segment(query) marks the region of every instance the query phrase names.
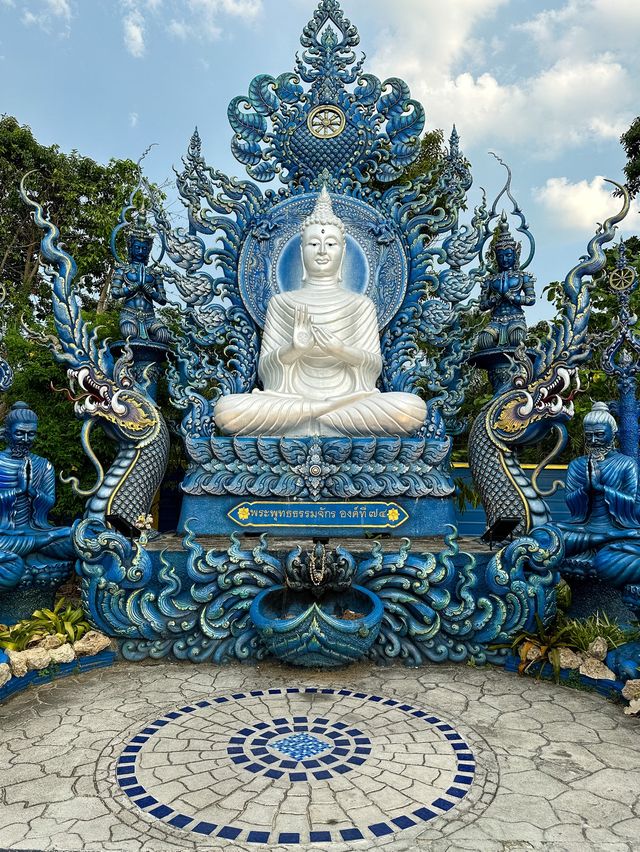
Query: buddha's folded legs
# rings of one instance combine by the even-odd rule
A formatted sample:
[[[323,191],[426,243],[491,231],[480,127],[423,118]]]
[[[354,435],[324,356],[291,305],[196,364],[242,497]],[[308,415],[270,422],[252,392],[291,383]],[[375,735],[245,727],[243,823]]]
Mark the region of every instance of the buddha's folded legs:
[[[416,434],[423,424],[426,416],[426,404],[417,395],[402,393],[370,393],[354,395],[350,398],[322,401],[306,400],[301,397],[275,394],[268,392],[255,391],[246,395],[232,395],[221,399],[215,408],[216,424],[223,434],[236,435],[293,436],[317,435],[322,436],[406,436]]]
[[[255,390],[252,394],[230,395],[219,400],[215,409],[215,420],[217,426],[223,434],[236,435],[284,436],[313,434],[311,429],[314,416],[311,403],[299,397],[285,396]]]
[[[0,591],[14,588],[22,578],[25,568],[24,562],[22,558],[12,553],[0,550]]]
[[[594,531],[577,524],[565,523],[557,524],[563,533],[565,544],[565,552],[567,557],[573,556],[586,551],[594,551],[610,542],[640,538],[640,530],[635,528],[627,529],[612,529],[604,531]]]
[[[419,397],[413,394],[397,392],[371,394],[350,404],[341,405],[322,414],[318,418],[321,427],[319,434],[329,436],[358,436],[365,435],[388,436],[406,436],[415,435],[424,424],[427,411],[425,402]]]

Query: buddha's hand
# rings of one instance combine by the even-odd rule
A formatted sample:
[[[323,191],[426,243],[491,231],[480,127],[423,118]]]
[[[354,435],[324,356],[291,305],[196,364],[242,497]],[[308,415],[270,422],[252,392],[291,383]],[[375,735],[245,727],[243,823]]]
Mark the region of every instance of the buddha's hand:
[[[295,308],[293,333],[292,342],[292,348],[295,353],[299,355],[304,355],[311,351],[315,345],[314,329],[313,329],[307,306],[298,306]]]
[[[345,358],[345,347],[342,341],[334,334],[326,329],[318,327],[313,327],[313,334],[318,347],[326,353],[338,358]]]

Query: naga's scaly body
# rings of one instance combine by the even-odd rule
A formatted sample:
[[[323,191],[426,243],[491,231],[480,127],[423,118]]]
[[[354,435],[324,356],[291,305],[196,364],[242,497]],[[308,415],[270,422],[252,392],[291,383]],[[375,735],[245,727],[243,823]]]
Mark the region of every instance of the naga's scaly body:
[[[493,403],[489,403],[483,408],[473,424],[469,440],[469,464],[474,483],[480,494],[487,516],[487,525],[490,526],[499,518],[509,517],[522,519],[514,533],[522,534],[549,521],[549,514],[546,504],[537,494],[514,454],[506,445],[495,438],[489,426],[489,416]]]
[[[147,512],[162,481],[166,468],[169,445],[169,433],[164,419],[160,418],[158,436],[152,443],[141,447],[125,442],[120,444],[116,458],[108,470],[99,489],[88,501],[84,517],[103,518],[109,515],[116,515],[134,526],[140,515]]]

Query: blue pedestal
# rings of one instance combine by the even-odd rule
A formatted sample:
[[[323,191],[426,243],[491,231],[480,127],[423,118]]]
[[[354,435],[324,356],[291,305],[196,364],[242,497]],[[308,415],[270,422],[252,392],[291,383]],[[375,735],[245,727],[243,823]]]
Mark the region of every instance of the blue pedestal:
[[[261,500],[254,498],[184,494],[178,532],[184,532],[186,521],[194,533],[201,535],[227,535],[233,532],[259,534],[264,532],[276,537],[356,537],[366,534],[382,534],[412,538],[444,535],[447,525],[455,523],[453,499],[428,497],[413,499],[394,497],[389,500],[335,501],[321,501],[315,502],[278,499]],[[240,516],[240,509],[251,515],[243,520]]]

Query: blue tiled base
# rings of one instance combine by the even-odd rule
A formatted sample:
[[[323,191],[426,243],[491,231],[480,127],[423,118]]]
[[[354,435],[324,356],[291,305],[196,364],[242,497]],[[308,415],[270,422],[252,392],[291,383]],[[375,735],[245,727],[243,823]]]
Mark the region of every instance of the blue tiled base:
[[[329,744],[321,741],[307,733],[297,733],[283,739],[277,740],[273,742],[273,746],[276,750],[297,760],[302,760],[305,758],[314,757],[332,747]]]
[[[457,808],[472,790],[476,775],[476,757],[466,737],[439,716],[392,698],[324,687],[286,687],[216,695],[173,710],[150,722],[129,738],[117,760],[114,776],[121,791],[135,807],[161,823],[186,832],[230,841],[229,849],[246,844],[298,848],[318,843],[329,849],[329,844],[375,840],[440,819]],[[302,796],[310,796],[309,787],[325,786],[332,799],[331,781],[353,776],[356,790],[358,776],[375,777],[367,768],[367,762],[391,759],[382,742],[377,745],[366,735],[368,723],[386,714],[385,734],[405,732],[428,762],[432,754],[446,783],[436,782],[432,794],[421,805],[408,799],[404,814],[392,802],[387,809],[384,799],[372,803],[375,819],[369,814],[347,813],[344,822],[315,813],[313,807],[292,826],[287,804],[300,788]],[[232,770],[233,785],[222,796],[234,795],[260,777],[276,782],[284,798],[276,805],[264,805],[261,814],[268,828],[245,821],[238,826],[226,822],[229,809],[212,804],[198,810],[178,794],[169,804],[163,804],[164,786],[147,769],[170,763],[171,743],[186,734],[185,754],[195,749],[189,738],[201,743],[206,729],[209,746],[217,751],[226,745],[226,763]],[[190,788],[189,777],[206,771],[198,754],[183,764],[183,787]],[[392,763],[396,767],[387,784],[394,791],[394,774],[400,781],[405,766],[412,765],[400,748]],[[216,763],[224,767],[225,759],[218,757]],[[431,737],[420,736],[430,729]]]
[[[6,701],[10,696],[23,691],[30,686],[50,682],[54,680],[98,668],[110,666],[115,662],[116,652],[105,650],[91,657],[81,657],[69,663],[60,664],[59,667],[54,667],[40,671],[29,672],[24,677],[12,677],[5,685],[0,688],[0,703]]]
[[[383,529],[363,526],[357,527],[324,526],[320,527],[298,527],[272,526],[244,528],[228,517],[228,512],[236,506],[254,498],[184,494],[178,532],[183,533],[186,521],[196,535],[226,535],[232,532],[257,534],[265,532],[274,537],[346,537],[353,538],[371,532],[387,534],[398,537],[418,537],[441,536],[445,533],[447,525],[456,523],[453,500],[449,498],[424,498],[416,499],[390,498],[408,513],[409,519],[399,527]],[[295,507],[295,502],[282,499],[269,499],[269,503]]]

